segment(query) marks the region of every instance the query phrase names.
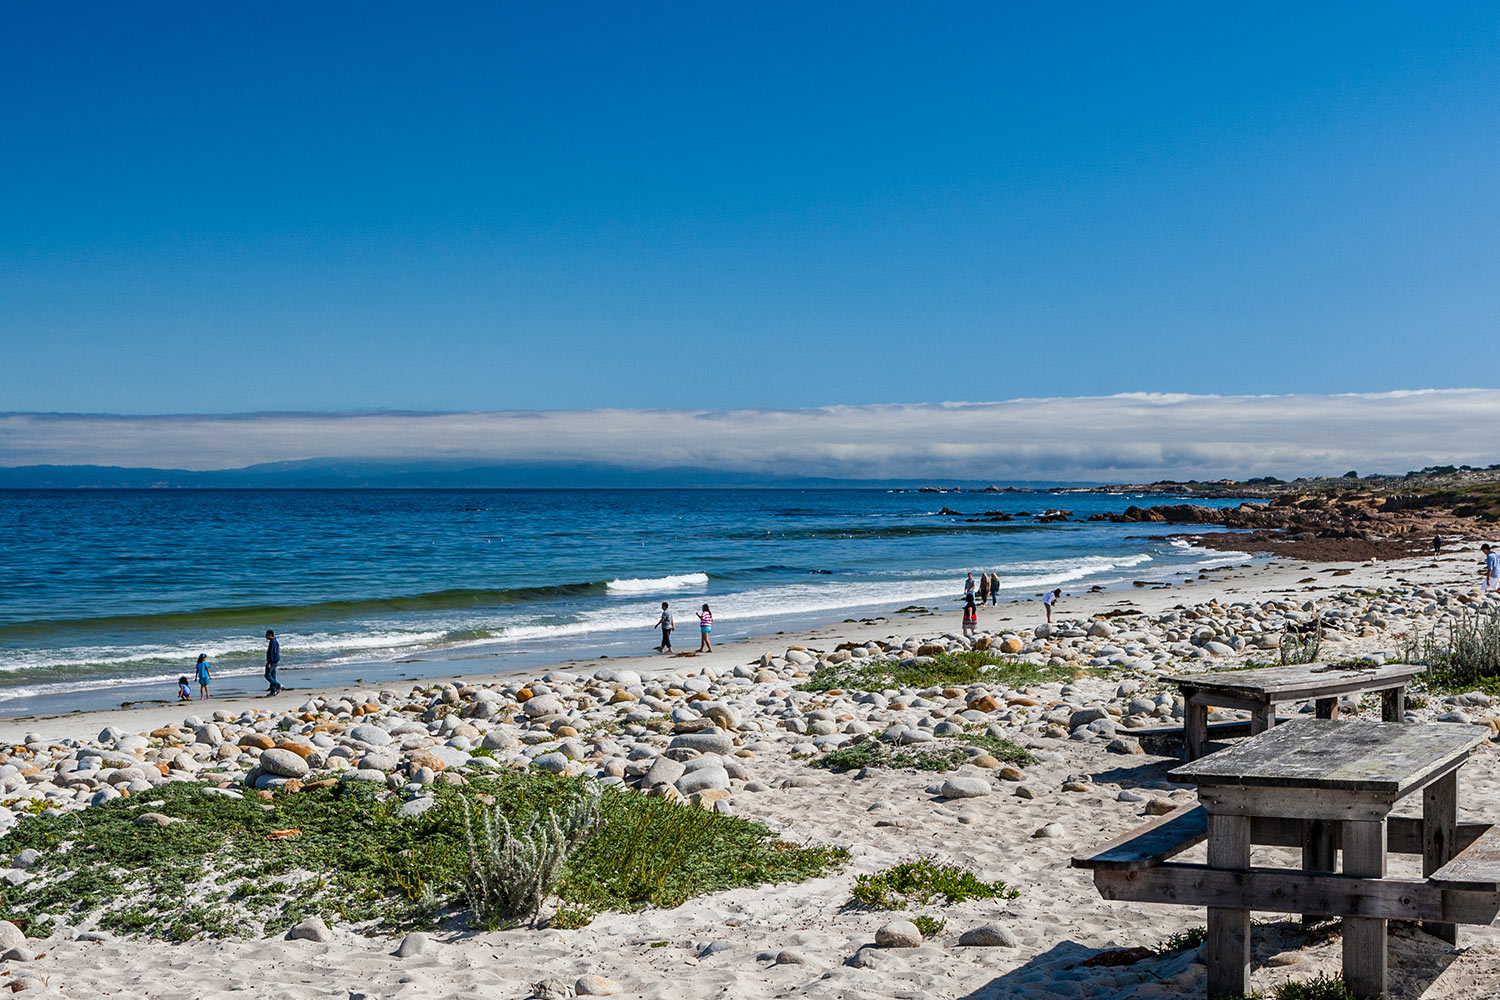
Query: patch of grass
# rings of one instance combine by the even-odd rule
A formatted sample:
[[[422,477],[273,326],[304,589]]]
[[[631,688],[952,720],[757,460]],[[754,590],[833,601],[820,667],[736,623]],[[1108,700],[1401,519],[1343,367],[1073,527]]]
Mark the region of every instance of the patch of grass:
[[[1169,936],[1158,949],[1158,954],[1165,955],[1177,952],[1197,949],[1207,937],[1207,929],[1203,926],[1195,926],[1185,931],[1177,932]]]
[[[1012,688],[1035,684],[1064,683],[1074,679],[1077,673],[1074,668],[1045,666],[1011,658],[987,650],[938,654],[929,658],[931,662],[904,666],[898,661],[869,662],[852,660],[834,667],[820,669],[795,689],[810,692],[836,690],[880,691],[899,688],[961,687],[981,682]]]
[[[915,861],[905,862],[877,873],[857,876],[852,892],[852,900],[855,905],[872,909],[905,909],[909,904],[926,905],[940,899],[948,903],[956,903],[971,899],[1015,899],[1020,893],[1001,881],[985,882],[966,869],[939,861],[929,856]]]
[[[74,924],[96,913],[104,927],[182,940],[203,936],[253,936],[278,933],[306,916],[373,925],[388,931],[430,926],[460,909],[468,861],[461,818],[472,800],[494,803],[515,824],[558,805],[584,780],[531,772],[473,777],[465,786],[433,785],[436,804],[419,817],[397,818],[400,801],[369,782],[349,782],[265,800],[248,793],[242,800],[206,793],[202,783],[174,782],[137,796],[58,816],[27,817],[0,841],[0,856],[35,847],[43,857],[32,878],[18,886],[0,885],[0,917],[17,917],[39,928],[60,920]],[[565,924],[585,911],[677,904],[698,893],[814,877],[844,862],[845,851],[780,843],[763,825],[606,787],[601,802],[602,821],[570,857],[557,890]],[[134,823],[146,811],[181,820],[163,826]],[[300,829],[295,838],[267,839],[271,831]]]
[[[924,938],[934,937],[941,933],[946,925],[946,920],[937,918],[927,915],[917,915],[912,918],[912,922],[918,929]]]
[[[1320,975],[1314,979],[1305,981],[1290,981],[1277,986],[1269,994],[1258,990],[1247,994],[1220,995],[1214,1000],[1359,1000],[1340,977],[1327,977]]]
[[[970,762],[972,758],[966,748],[976,746],[1003,764],[1009,763],[1023,766],[1038,763],[1037,758],[1010,740],[982,732],[948,737],[940,737],[931,742],[907,746],[894,746],[875,736],[869,736],[814,759],[811,766],[838,772],[871,767],[896,770],[903,769],[937,772],[950,771]]]
[[[1414,635],[1408,639],[1398,658],[1403,662],[1425,664],[1428,668],[1420,680],[1424,688],[1433,693],[1460,693],[1477,690],[1490,694],[1500,694],[1500,607],[1487,610],[1461,611],[1450,624],[1446,638],[1442,638],[1434,631],[1425,636]]]

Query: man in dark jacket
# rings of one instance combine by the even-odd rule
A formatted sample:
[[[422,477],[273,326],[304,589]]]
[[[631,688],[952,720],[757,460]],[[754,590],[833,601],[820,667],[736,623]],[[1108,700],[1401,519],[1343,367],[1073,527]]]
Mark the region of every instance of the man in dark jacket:
[[[279,694],[282,688],[277,679],[277,670],[280,658],[280,651],[279,644],[272,630],[267,630],[265,634],[268,643],[266,653],[265,677],[268,683],[268,695]]]

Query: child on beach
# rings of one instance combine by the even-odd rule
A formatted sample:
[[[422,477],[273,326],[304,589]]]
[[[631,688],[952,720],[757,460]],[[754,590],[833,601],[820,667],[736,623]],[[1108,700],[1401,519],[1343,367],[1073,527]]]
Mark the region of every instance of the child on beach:
[[[212,677],[211,672],[211,664],[205,654],[199,654],[196,666],[196,674],[200,692],[200,700],[206,700],[211,697],[209,690]]]
[[[712,652],[710,637],[713,620],[709,605],[704,603],[699,614],[701,638],[699,652]]]
[[[975,603],[972,597],[966,600],[963,613],[963,635],[966,637],[973,637],[977,629],[977,611]]]
[[[179,701],[187,701],[191,700],[190,684],[188,676],[180,676],[178,683],[178,695]]]

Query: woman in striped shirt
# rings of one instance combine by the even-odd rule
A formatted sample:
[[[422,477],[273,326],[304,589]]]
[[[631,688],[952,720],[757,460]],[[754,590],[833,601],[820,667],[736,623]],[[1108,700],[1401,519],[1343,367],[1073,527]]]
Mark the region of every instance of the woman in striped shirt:
[[[699,652],[712,652],[710,637],[713,620],[709,605],[704,603],[699,614],[701,639]]]

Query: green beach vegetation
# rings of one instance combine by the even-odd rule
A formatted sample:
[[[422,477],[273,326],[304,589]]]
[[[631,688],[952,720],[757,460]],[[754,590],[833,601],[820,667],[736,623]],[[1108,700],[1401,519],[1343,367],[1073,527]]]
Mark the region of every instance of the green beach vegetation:
[[[1076,668],[1040,665],[1006,656],[987,650],[944,653],[910,658],[904,661],[849,661],[835,666],[820,668],[807,680],[797,686],[797,690],[811,692],[839,690],[874,691],[909,688],[953,687],[984,683],[1014,688],[1026,685],[1069,682],[1078,675]]]
[[[780,842],[764,825],[592,782],[532,771],[434,786],[435,804],[417,816],[400,816],[400,800],[383,799],[371,783],[351,781],[270,798],[234,795],[200,782],[179,782],[77,812],[26,818],[0,841],[0,852],[39,851],[32,877],[18,885],[0,885],[0,914],[40,937],[59,921],[75,924],[96,916],[101,929],[181,940],[204,936],[271,936],[312,915],[392,932],[445,925],[502,926],[534,917],[538,891],[559,901],[552,927],[580,927],[600,911],[674,906],[703,893],[811,878],[838,868],[848,857],[841,849]],[[497,827],[531,831],[586,813],[569,831],[546,885],[515,893],[491,883],[489,895],[475,869],[484,865],[466,832]]]

